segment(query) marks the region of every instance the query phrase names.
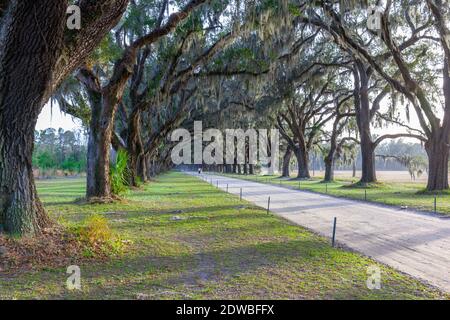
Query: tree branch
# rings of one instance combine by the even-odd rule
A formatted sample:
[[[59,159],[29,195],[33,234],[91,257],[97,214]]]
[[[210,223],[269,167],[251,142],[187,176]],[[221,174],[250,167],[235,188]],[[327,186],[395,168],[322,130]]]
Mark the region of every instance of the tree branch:
[[[423,142],[427,142],[427,139],[422,136],[413,134],[402,133],[400,134],[388,134],[381,136],[375,140],[374,144],[373,142],[374,147],[378,146],[383,140],[388,139],[395,139],[403,137],[408,138],[414,138],[419,140]]]

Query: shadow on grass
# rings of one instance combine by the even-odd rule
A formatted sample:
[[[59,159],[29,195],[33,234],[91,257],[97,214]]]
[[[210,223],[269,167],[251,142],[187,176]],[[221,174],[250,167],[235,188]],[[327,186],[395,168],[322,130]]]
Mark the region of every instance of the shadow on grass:
[[[387,184],[382,182],[369,183],[365,183],[360,181],[358,182],[345,185],[344,185],[340,188],[347,189],[382,189],[389,188],[391,187]]]
[[[107,286],[90,284],[88,297],[123,296],[124,291],[129,298],[135,298],[139,292],[152,290],[155,295],[161,294],[160,289],[166,290],[170,289],[174,290],[182,288],[192,290],[191,294],[195,294],[199,290],[204,289],[207,284],[214,285],[227,285],[231,276],[235,278],[243,275],[252,274],[257,276],[261,268],[285,268],[287,263],[310,262],[315,265],[325,258],[331,261],[333,258],[332,249],[324,243],[308,240],[294,240],[290,241],[269,242],[221,249],[212,249],[193,253],[167,256],[154,255],[140,256],[132,258],[129,257],[106,264],[81,266],[84,279],[95,284],[97,278],[109,279]],[[61,298],[61,295],[51,295],[47,298]]]

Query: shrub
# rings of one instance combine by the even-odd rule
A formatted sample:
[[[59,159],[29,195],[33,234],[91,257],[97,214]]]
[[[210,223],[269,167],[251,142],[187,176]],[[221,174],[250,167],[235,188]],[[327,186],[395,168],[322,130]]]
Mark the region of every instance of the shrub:
[[[91,244],[97,244],[106,243],[112,240],[113,236],[111,229],[109,227],[107,219],[103,215],[95,214],[90,216],[84,221],[83,225],[80,229],[80,237],[82,241],[88,242]]]
[[[111,165],[110,168],[111,192],[115,195],[121,195],[127,191],[127,178],[128,172],[127,168],[128,158],[128,153],[124,150],[120,150],[117,155],[115,164]]]
[[[136,183],[137,187],[140,187],[144,184],[141,178],[139,177],[134,178],[136,179]]]
[[[84,220],[81,226],[77,228],[77,233],[80,240],[87,245],[83,248],[83,255],[86,257],[93,257],[99,254],[102,255],[112,255],[119,254],[123,252],[125,242],[110,229],[107,218],[99,214],[93,214]]]
[[[37,164],[39,168],[44,170],[48,169],[53,168],[56,166],[56,160],[54,159],[54,155],[53,155],[49,152],[45,151],[37,155]]]

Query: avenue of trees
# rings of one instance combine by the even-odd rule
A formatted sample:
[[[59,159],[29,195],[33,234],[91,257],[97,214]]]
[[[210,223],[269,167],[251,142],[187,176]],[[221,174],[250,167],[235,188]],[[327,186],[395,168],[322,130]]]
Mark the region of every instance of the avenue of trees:
[[[86,198],[90,201],[114,201],[111,183],[111,150],[127,154],[127,185],[136,186],[171,166],[170,152],[174,145],[170,140],[170,132],[180,126],[193,129],[193,121],[202,120],[205,128],[276,128],[280,130],[283,146],[283,175],[288,176],[291,157],[297,159],[299,179],[310,179],[310,158],[318,156],[325,162],[325,180],[333,181],[336,162],[361,156],[362,176],[360,184],[369,184],[377,181],[375,166],[378,157],[390,158],[411,168],[424,165],[415,159],[396,154],[379,153],[376,148],[389,139],[403,138],[416,139],[426,150],[429,192],[449,189],[448,174],[450,131],[450,10],[448,0],[320,0],[96,0],[63,1],[59,0],[0,0],[0,222],[2,229],[11,234],[33,235],[52,224],[37,196],[33,175],[33,162],[49,132],[41,132],[34,152],[35,124],[44,105],[51,99],[65,112],[80,119],[88,132],[86,156],[87,187]],[[81,30],[70,30],[66,26],[68,4],[77,4],[81,12]],[[235,165],[218,166],[218,170],[254,173],[253,165]],[[397,127],[398,133],[374,134],[375,129]],[[66,138],[63,131],[54,138]],[[368,25],[368,19],[375,19],[376,24]],[[61,162],[71,157],[65,152]],[[377,10],[368,10],[369,6],[377,6]]]

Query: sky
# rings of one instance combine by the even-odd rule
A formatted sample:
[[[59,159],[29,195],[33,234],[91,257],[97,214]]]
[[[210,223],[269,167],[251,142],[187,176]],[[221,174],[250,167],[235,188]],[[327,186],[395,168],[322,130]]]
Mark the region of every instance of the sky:
[[[43,130],[49,128],[54,128],[56,129],[63,128],[65,131],[70,130],[82,129],[81,121],[77,119],[73,119],[70,115],[67,115],[61,112],[59,106],[54,103],[52,108],[49,102],[43,109],[40,115],[36,126],[36,130]]]
[[[57,129],[62,128],[66,131],[69,130],[73,130],[82,129],[81,121],[61,112],[59,106],[54,103],[52,108],[49,102],[43,109],[38,119],[36,130],[43,130],[49,128],[53,128]],[[406,130],[395,125],[393,125],[386,128],[379,128],[373,129],[373,133],[378,136],[384,134],[389,133],[389,134],[406,132]],[[417,117],[412,109],[411,114],[411,119],[410,126],[416,128],[420,128]],[[417,140],[413,139],[403,139],[410,142],[418,142]]]

